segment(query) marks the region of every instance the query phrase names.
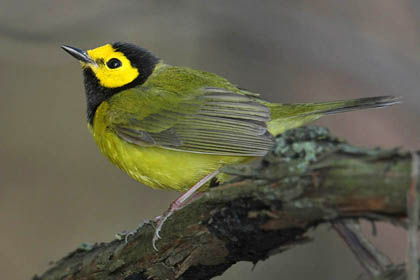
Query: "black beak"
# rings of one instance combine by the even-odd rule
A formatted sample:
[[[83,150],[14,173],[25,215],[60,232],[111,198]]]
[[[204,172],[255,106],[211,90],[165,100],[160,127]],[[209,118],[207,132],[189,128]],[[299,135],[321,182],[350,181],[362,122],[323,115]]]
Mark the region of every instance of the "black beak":
[[[73,47],[65,45],[63,45],[62,48],[64,50],[69,54],[80,61],[86,63],[92,64],[96,64],[96,62],[90,58],[86,52],[78,48]]]

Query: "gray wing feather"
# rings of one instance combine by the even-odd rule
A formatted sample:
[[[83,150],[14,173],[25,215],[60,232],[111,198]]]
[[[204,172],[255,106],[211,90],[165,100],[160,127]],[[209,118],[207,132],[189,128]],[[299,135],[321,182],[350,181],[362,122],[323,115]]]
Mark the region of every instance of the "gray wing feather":
[[[169,109],[164,109],[141,120],[133,119],[129,127],[117,126],[115,128],[118,135],[125,140],[136,145],[147,146],[158,146],[168,149],[197,153],[221,155],[250,156],[261,156],[266,154],[273,144],[273,138],[267,129],[266,124],[270,119],[270,112],[268,108],[255,100],[253,96],[243,95],[216,88],[205,88],[203,94],[198,96],[191,100],[187,100],[178,107],[186,110],[174,112]],[[164,129],[169,120],[174,125],[168,129]],[[159,124],[163,126],[159,132]]]

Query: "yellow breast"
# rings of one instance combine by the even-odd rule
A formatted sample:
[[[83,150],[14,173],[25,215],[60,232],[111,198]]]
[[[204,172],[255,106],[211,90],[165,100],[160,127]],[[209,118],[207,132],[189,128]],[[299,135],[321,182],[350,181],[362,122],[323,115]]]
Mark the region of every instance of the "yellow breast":
[[[201,179],[210,173],[215,171],[225,165],[244,162],[253,158],[247,157],[224,156],[201,154],[169,150],[158,147],[152,147],[140,146],[128,143],[117,136],[109,127],[106,116],[108,104],[104,101],[98,108],[95,115],[94,124],[90,129],[98,146],[103,154],[110,159],[110,161],[126,172],[133,178],[138,181],[153,188],[182,191],[187,190]]]

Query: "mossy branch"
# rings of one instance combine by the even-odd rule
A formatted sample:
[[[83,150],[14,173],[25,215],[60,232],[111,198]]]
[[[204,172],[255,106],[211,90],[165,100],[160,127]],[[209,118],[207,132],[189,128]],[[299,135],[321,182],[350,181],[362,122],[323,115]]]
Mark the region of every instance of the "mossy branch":
[[[62,259],[41,276],[35,276],[35,279],[207,279],[221,274],[233,264],[239,261],[256,262],[310,240],[305,235],[308,230],[320,224],[351,218],[398,222],[407,217],[406,197],[410,184],[411,154],[400,150],[368,149],[355,147],[329,135],[326,129],[318,127],[308,127],[291,130],[278,137],[272,153],[250,165],[225,168],[224,172],[234,175],[231,183],[210,189],[199,199],[173,215],[165,224],[161,233],[162,238],[157,244],[159,251],[155,252],[152,247],[153,224],[145,224],[126,244],[124,239],[77,249]]]

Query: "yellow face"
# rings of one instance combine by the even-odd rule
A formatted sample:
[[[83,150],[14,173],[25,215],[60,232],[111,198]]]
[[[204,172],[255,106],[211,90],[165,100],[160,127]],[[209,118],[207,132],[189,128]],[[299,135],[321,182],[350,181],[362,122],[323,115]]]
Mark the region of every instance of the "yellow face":
[[[133,66],[127,57],[121,52],[116,51],[110,44],[105,45],[91,50],[87,50],[87,53],[90,58],[96,62],[96,64],[81,62],[82,66],[85,68],[89,68],[92,70],[102,86],[108,88],[117,88],[128,84],[134,80],[139,76],[139,72],[137,68],[133,67]]]

